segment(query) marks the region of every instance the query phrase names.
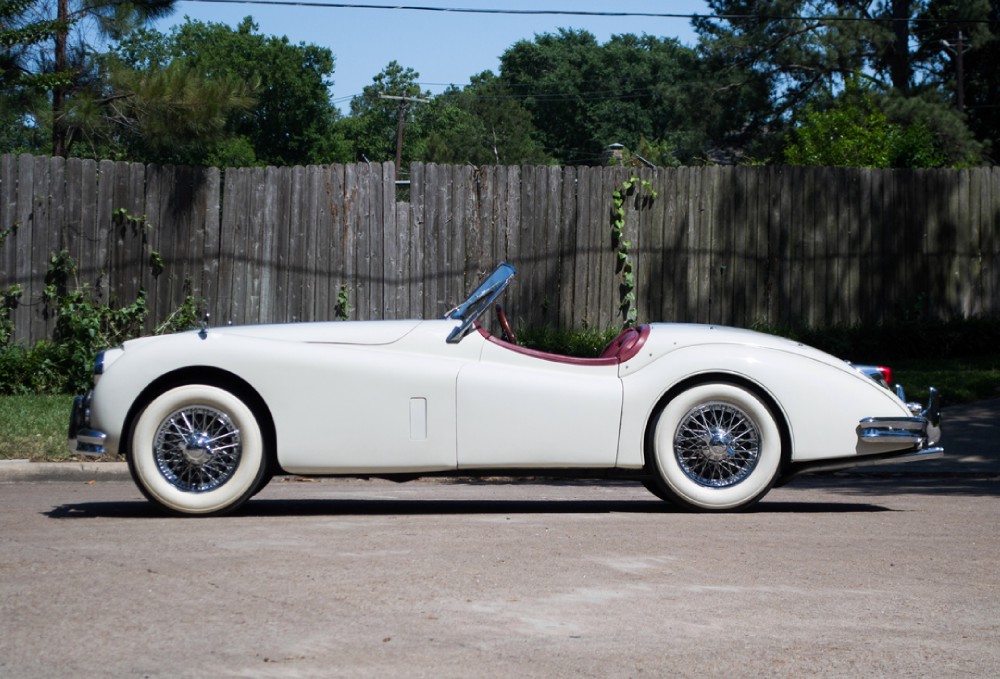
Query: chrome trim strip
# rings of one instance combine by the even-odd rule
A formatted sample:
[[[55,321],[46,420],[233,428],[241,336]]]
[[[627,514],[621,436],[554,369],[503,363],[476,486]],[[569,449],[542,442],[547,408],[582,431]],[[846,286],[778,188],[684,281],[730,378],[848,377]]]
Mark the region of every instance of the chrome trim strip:
[[[857,430],[859,440],[864,443],[900,443],[921,444],[926,440],[927,420],[922,417],[871,417],[860,420]]]
[[[881,431],[879,430],[872,429],[863,431],[858,435],[862,441],[868,443],[893,443],[920,444],[924,442],[926,436],[908,431],[896,430]]]

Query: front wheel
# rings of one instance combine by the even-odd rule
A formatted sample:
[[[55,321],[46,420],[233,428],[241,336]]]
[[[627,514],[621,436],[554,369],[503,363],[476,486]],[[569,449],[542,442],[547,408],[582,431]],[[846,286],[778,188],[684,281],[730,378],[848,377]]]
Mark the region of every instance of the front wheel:
[[[132,430],[128,458],[130,472],[138,487],[148,499],[171,512],[202,515],[223,513],[239,507],[261,487],[267,468],[263,436],[254,412],[236,395],[218,387],[194,384],[170,389],[152,400],[140,413]]]
[[[656,494],[682,506],[702,510],[732,510],[748,506],[761,498],[771,487],[779,473],[782,459],[782,439],[779,424],[768,406],[755,394],[737,385],[725,383],[709,383],[695,386],[679,394],[664,406],[653,423],[651,441],[652,445],[650,465],[657,474],[651,481],[660,492]]]

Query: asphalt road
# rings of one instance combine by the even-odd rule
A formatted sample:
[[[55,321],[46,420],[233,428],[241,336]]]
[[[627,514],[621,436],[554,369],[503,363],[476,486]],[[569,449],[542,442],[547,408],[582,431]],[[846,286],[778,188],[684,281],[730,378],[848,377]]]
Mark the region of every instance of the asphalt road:
[[[202,519],[163,518],[127,483],[114,481],[0,484],[0,676],[9,677],[501,677],[1000,676],[1000,481],[995,478],[857,477],[810,478],[772,492],[754,510],[741,514],[703,515],[678,512],[636,486],[619,483],[530,484],[354,481],[274,483],[236,516]]]

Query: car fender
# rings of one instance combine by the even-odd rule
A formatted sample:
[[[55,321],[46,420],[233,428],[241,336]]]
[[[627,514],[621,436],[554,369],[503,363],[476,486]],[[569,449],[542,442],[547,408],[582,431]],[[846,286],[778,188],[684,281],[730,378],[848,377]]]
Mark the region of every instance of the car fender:
[[[186,377],[199,370],[233,375],[260,395],[274,422],[280,464],[285,470],[301,473],[341,472],[385,468],[414,471],[453,468],[456,464],[455,431],[455,380],[463,362],[479,356],[480,344],[446,345],[444,338],[454,323],[434,321],[418,324],[412,333],[392,344],[380,346],[282,340],[215,331],[184,333],[130,342],[96,383],[92,421],[107,434],[106,449],[117,453],[127,426],[126,415],[148,387],[183,370]],[[411,436],[413,399],[426,408],[426,437]]]
[[[618,466],[636,468],[644,465],[646,430],[657,410],[674,390],[699,382],[732,380],[744,384],[767,397],[787,431],[791,449],[788,453],[794,462],[849,456],[858,453],[857,426],[866,417],[910,416],[909,412],[896,396],[846,364],[831,363],[822,352],[799,352],[764,346],[708,343],[679,347],[631,371],[623,368],[624,403],[619,448]],[[865,453],[889,452],[900,446],[886,443],[883,447],[866,446]]]

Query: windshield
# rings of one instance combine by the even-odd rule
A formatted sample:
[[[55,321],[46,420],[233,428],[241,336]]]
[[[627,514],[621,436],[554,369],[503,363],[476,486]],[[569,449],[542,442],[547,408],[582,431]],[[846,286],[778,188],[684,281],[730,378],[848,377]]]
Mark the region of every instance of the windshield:
[[[447,312],[444,317],[463,321],[448,337],[448,342],[453,343],[460,341],[478,317],[491,305],[507,286],[515,273],[514,267],[507,263],[501,263],[497,268],[464,302]]]

